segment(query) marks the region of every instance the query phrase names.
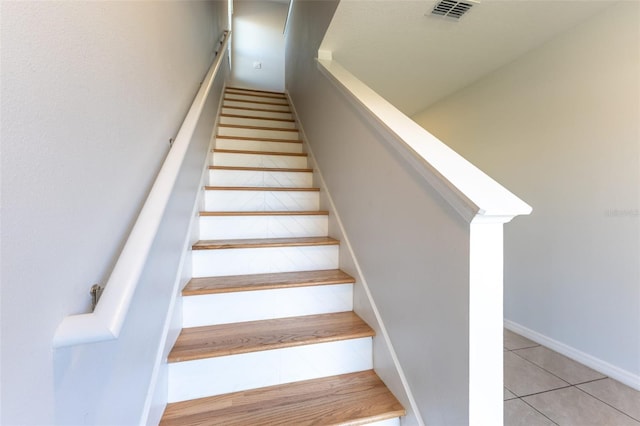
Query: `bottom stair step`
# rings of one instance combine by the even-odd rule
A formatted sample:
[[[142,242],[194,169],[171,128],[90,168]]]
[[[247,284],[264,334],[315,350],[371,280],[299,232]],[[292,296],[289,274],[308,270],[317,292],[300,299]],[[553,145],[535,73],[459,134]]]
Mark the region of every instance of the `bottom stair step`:
[[[160,424],[165,425],[235,425],[239,426],[280,425],[345,425],[364,424],[383,421],[405,415],[405,410],[375,373],[370,370],[361,372],[310,380],[210,397],[168,404]]]

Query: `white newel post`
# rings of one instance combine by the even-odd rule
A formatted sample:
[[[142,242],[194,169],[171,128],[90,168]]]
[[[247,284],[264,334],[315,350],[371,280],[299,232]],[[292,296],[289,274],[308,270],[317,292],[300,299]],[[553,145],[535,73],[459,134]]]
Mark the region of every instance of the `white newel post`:
[[[503,251],[503,228],[504,218],[493,218],[477,215],[470,224],[470,268],[469,291],[469,426],[497,425],[503,425]]]

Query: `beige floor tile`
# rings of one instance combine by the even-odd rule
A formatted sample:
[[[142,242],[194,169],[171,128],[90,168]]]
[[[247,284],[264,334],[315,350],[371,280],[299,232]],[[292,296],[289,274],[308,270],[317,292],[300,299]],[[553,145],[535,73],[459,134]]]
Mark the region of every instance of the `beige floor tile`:
[[[510,350],[526,348],[530,347],[539,346],[538,344],[532,341],[509,330],[504,329],[503,339],[504,343],[504,347]]]
[[[520,357],[511,351],[504,353],[504,384],[510,391],[519,396],[528,395],[569,386],[569,384],[530,362]]]
[[[564,426],[640,426],[639,422],[613,408],[575,387],[569,387],[522,398],[529,404],[559,425]]]
[[[504,402],[504,426],[542,426],[553,425],[555,424],[521,400],[517,399],[514,399]]]
[[[605,379],[579,385],[578,387],[582,389],[588,393],[614,407],[639,421],[640,421],[640,392],[612,379]]]
[[[506,388],[504,388],[504,399],[505,401],[511,399],[517,398],[517,396],[511,392]]]
[[[518,355],[532,362],[557,376],[571,384],[576,384],[594,380],[606,377],[606,376],[589,368],[566,357],[543,346],[537,346],[539,347],[529,348],[513,351]]]

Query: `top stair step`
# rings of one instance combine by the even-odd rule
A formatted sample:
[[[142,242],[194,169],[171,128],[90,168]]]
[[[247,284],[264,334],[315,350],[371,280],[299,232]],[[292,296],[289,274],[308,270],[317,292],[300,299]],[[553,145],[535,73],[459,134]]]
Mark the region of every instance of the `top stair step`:
[[[261,92],[243,91],[232,89],[228,89],[225,91],[225,95],[242,95],[251,96],[257,98],[262,98],[266,100],[272,99],[279,100],[286,100],[287,98],[283,95],[265,93]]]
[[[245,93],[247,92],[252,93],[256,93],[283,97],[287,96],[282,92],[268,91],[256,89],[251,89],[227,86],[225,90],[236,91]]]
[[[376,374],[371,370],[298,382],[169,404],[160,423],[163,426],[179,425],[183,426],[210,425],[243,426],[249,425],[256,426],[291,425],[301,426],[324,425],[357,425],[386,420],[406,415],[405,410]]]

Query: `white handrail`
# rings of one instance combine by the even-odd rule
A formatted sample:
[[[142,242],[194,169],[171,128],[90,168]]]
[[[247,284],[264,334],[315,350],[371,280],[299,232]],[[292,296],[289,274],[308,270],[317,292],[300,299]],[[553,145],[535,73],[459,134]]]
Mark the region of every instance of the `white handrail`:
[[[218,71],[224,59],[231,33],[227,33],[222,46],[212,64],[190,108],[139,215],[104,289],[102,296],[93,313],[74,315],[65,317],[56,330],[53,341],[54,348],[114,339],[118,337],[130,306],[132,298],[145,265],[150,251],[198,122]]]
[[[318,67],[348,98],[370,113],[372,117],[408,149],[399,149],[400,153],[412,163],[417,171],[448,201],[465,220],[484,221],[509,222],[514,216],[531,214],[532,208],[408,117],[362,82],[331,58],[331,52],[319,51]],[[403,148],[401,144],[395,148]]]

